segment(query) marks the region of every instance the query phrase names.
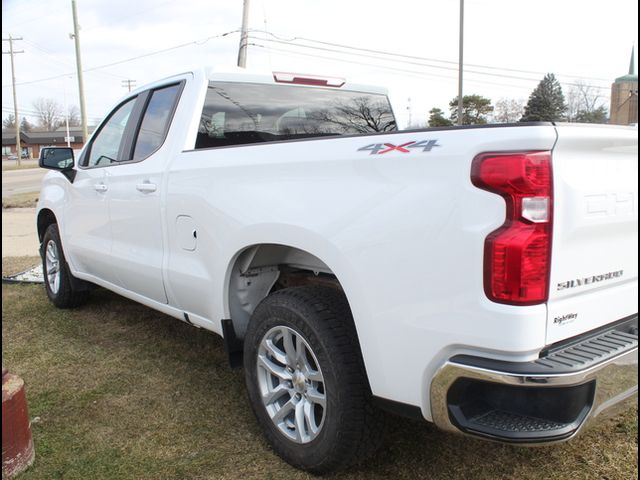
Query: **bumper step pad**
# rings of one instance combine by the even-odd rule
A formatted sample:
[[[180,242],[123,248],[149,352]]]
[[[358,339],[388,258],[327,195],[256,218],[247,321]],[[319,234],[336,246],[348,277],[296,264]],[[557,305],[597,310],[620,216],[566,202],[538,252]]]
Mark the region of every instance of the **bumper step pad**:
[[[546,356],[535,361],[536,364],[546,367],[547,369],[586,368],[597,363],[605,361],[621,352],[638,346],[638,335],[615,330],[611,330],[556,351],[552,351]]]
[[[549,433],[566,427],[566,424],[501,410],[493,410],[469,419],[468,428],[472,429],[475,425],[485,431],[488,429],[505,432],[542,432]]]
[[[625,352],[638,348],[638,317],[636,315],[611,327],[584,335],[558,344],[552,345],[544,351],[538,359],[528,362],[512,362],[495,360],[467,355],[456,355],[450,360],[458,364],[515,374],[534,375],[547,375],[568,374],[585,370],[591,367],[605,362]]]

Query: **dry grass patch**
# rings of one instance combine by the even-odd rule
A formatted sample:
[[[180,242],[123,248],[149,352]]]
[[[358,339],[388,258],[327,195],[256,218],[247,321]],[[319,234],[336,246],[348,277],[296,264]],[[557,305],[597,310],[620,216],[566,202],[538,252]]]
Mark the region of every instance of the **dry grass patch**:
[[[45,479],[311,479],[310,475],[291,468],[272,453],[259,432],[245,394],[243,371],[229,369],[221,339],[103,290],[93,292],[90,304],[75,310],[56,310],[47,302],[42,286],[3,285],[3,363],[25,380],[31,417],[41,417],[32,427],[37,452],[34,466],[21,476],[22,480]],[[500,445],[442,433],[427,424],[390,417],[385,445],[374,459],[329,478],[342,479],[595,479],[624,480],[637,477],[637,408],[592,429],[571,443],[531,449]]]
[[[40,264],[41,260],[39,256],[20,256],[16,257],[2,257],[2,277],[12,275],[23,272],[29,268]]]
[[[15,208],[31,208],[36,207],[39,196],[39,192],[30,192],[24,193],[17,194],[7,197],[2,197],[2,209]]]

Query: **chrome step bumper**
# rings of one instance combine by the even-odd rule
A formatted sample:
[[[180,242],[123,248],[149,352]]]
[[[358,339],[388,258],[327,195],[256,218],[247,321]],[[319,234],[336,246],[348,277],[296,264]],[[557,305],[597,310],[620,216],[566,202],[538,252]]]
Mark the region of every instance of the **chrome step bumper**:
[[[510,443],[533,444],[563,441],[573,437],[595,418],[618,411],[638,397],[638,349],[637,316],[617,323],[613,326],[548,349],[533,362],[507,362],[466,355],[454,356],[442,366],[432,381],[430,393],[433,420],[441,429]]]

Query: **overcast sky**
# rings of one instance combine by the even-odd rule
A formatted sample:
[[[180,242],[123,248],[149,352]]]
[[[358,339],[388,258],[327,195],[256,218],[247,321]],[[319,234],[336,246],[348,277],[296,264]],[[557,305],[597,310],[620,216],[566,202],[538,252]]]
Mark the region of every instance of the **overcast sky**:
[[[321,0],[251,0],[250,29],[270,31],[275,37],[255,30],[248,53],[249,68],[341,76],[350,80],[387,86],[401,126],[406,124],[411,113],[412,123],[427,122],[429,108],[438,107],[448,112],[448,102],[457,95],[457,75],[459,0]],[[546,72],[553,72],[561,80],[565,92],[579,79],[598,87],[608,107],[610,84],[615,78],[627,73],[632,46],[638,43],[638,0],[465,0],[465,94],[478,93],[496,101],[502,98],[526,99]],[[77,0],[89,124],[97,123],[126,92],[121,81],[132,78],[138,86],[201,64],[225,69],[236,64],[239,33],[218,36],[240,28],[243,0]],[[33,121],[33,100],[43,97],[78,105],[78,92],[72,31],[71,0],[2,0],[2,36],[24,37],[13,47],[26,52],[15,56],[19,110]],[[2,55],[2,117],[13,111],[9,56]],[[326,43],[371,50],[347,49]],[[378,51],[403,55],[390,57]],[[3,51],[8,51],[8,42],[3,42]]]

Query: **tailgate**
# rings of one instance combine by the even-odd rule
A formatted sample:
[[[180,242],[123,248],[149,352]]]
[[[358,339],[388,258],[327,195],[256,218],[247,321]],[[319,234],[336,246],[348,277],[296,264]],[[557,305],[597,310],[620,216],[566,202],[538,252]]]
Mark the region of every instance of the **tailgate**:
[[[554,216],[550,287],[547,324],[547,344],[583,333],[638,312],[638,171],[638,128],[609,126],[561,125],[557,127],[558,140],[553,152],[554,186]]]

